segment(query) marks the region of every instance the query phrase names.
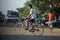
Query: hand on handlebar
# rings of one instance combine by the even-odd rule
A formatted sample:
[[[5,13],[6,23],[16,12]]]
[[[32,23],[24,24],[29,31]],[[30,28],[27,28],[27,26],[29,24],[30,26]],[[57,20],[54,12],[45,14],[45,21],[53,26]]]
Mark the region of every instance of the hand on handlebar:
[[[28,17],[25,18],[28,19]]]

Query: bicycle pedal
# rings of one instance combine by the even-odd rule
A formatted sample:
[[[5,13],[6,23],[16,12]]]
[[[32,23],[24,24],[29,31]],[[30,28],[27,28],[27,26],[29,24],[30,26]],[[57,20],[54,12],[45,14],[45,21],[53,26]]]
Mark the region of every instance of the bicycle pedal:
[[[25,30],[29,30],[27,29],[29,28],[25,29]]]
[[[30,32],[35,32],[33,29],[31,30],[28,31]]]
[[[39,29],[36,30],[39,31]]]

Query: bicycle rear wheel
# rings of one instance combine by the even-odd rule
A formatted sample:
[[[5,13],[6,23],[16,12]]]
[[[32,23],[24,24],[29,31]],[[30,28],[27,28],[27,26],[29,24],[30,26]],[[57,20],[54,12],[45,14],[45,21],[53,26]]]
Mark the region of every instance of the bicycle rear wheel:
[[[15,25],[15,29],[16,33],[21,35],[25,33],[25,31],[24,27],[22,23],[18,23]]]
[[[50,29],[51,33],[53,29],[53,24],[49,24],[51,25],[48,25]]]
[[[34,26],[34,30],[33,34],[36,36],[41,36],[44,32],[44,26],[39,24],[38,24]]]

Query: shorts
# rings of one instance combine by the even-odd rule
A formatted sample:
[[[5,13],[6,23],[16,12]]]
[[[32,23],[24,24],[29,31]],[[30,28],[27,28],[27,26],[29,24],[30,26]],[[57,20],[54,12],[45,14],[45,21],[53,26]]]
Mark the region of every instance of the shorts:
[[[29,22],[35,23],[35,19],[29,19]]]

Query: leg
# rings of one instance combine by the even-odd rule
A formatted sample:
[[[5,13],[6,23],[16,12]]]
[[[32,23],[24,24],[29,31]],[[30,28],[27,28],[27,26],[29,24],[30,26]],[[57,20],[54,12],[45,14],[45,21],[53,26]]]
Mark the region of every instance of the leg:
[[[30,29],[31,30],[35,29],[34,28],[33,22],[34,23],[35,22],[34,19],[32,19],[29,21]]]
[[[26,30],[28,30],[28,24],[29,26],[28,20],[26,20]]]

